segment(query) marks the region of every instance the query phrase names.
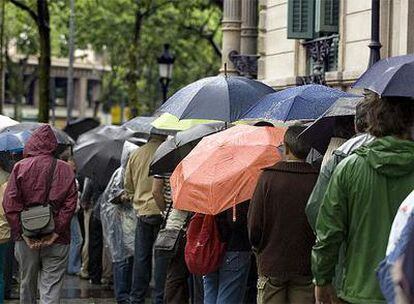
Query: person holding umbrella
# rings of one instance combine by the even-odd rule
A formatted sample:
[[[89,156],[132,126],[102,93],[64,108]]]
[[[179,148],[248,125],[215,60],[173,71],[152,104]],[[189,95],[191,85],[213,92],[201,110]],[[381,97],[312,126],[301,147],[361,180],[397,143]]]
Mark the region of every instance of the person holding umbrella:
[[[285,160],[263,170],[256,187],[249,209],[247,222],[250,241],[256,254],[259,275],[258,284],[258,303],[314,303],[310,261],[310,253],[315,238],[305,216],[305,206],[317,178],[317,170],[305,161],[310,150],[310,146],[297,137],[306,128],[296,125],[288,128],[284,138],[284,148]]]
[[[354,120],[355,130],[357,135],[346,142],[331,154],[329,161],[322,167],[316,184],[313,190],[306,207],[306,212],[310,225],[314,231],[318,212],[321,204],[331,177],[338,164],[355,150],[363,145],[370,143],[375,138],[367,132],[368,125],[367,120],[367,113],[369,106],[369,102],[363,99],[356,107],[355,119]]]
[[[316,303],[333,303],[338,299],[351,303],[386,303],[376,279],[376,268],[384,258],[392,222],[401,203],[413,189],[414,181],[414,140],[411,133],[414,125],[414,104],[412,99],[400,97],[383,97],[374,94],[365,97],[369,99],[368,120],[368,132],[378,138],[369,144],[358,149],[338,165],[331,178],[319,211],[316,223],[317,240],[312,252],[312,269],[315,286]],[[344,258],[340,266],[343,270],[341,277],[341,285],[336,291],[332,284],[342,245],[344,249]]]
[[[152,259],[153,246],[162,222],[162,217],[161,212],[154,199],[152,191],[154,178],[149,175],[149,168],[153,157],[157,149],[166,139],[165,135],[152,134],[146,144],[131,154],[125,171],[124,186],[126,199],[132,200],[134,208],[137,214],[137,222],[135,240],[135,254],[133,270],[132,286],[130,296],[130,303],[144,303],[151,279]],[[155,255],[154,273],[155,285],[154,303],[163,303],[164,295],[164,287],[167,268],[166,262],[169,261],[161,256]]]

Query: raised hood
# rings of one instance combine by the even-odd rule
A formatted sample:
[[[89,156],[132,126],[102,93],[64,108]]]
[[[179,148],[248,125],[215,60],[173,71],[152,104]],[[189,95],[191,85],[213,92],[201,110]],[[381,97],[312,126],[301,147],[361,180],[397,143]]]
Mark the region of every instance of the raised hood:
[[[356,150],[356,153],[366,159],[372,168],[382,175],[393,177],[403,176],[414,172],[414,141],[398,139],[392,136],[387,136],[373,141],[371,144],[362,147]]]

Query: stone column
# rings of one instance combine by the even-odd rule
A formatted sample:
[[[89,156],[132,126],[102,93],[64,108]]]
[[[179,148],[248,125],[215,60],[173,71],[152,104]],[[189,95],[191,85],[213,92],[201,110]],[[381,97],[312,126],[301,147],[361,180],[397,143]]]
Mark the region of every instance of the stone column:
[[[259,56],[260,56],[258,60],[258,72],[257,79],[262,80],[266,79],[266,47],[265,43],[266,37],[266,25],[267,9],[267,5],[266,7],[267,1],[265,0],[259,0],[259,22],[258,27],[259,31],[258,35],[257,50]]]
[[[227,63],[227,75],[236,75],[237,73],[233,64],[229,59],[229,53],[233,51],[240,53],[240,38],[241,16],[241,0],[224,0],[223,7],[222,34],[223,32],[222,53],[222,67],[220,71],[222,73],[224,73],[224,67]]]
[[[88,79],[85,77],[81,77],[79,80],[79,117],[85,117],[86,111],[87,105],[88,107],[87,95],[88,83]]]
[[[258,34],[257,30],[258,26],[258,5],[257,0],[242,0],[242,5],[241,16],[242,14],[241,32],[240,53],[243,55],[257,55],[257,38]]]

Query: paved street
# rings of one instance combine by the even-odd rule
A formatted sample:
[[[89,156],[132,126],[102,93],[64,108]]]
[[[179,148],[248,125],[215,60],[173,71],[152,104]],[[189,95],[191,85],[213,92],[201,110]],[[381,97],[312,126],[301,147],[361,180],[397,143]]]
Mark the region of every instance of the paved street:
[[[96,304],[109,304],[116,303],[113,297],[113,291],[112,287],[106,287],[97,285],[93,285],[89,284],[86,280],[81,280],[77,277],[73,276],[66,276],[64,284],[63,298],[62,303],[81,304]],[[9,301],[5,301],[5,303],[10,304],[20,303],[18,300],[11,300]]]

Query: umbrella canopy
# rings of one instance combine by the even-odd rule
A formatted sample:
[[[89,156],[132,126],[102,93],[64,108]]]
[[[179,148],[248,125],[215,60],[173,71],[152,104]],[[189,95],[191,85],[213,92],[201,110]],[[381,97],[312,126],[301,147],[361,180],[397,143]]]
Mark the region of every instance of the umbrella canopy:
[[[145,141],[144,139],[138,140],[134,138],[136,134],[130,129],[118,126],[108,126],[104,125],[96,128],[85,133],[79,137],[74,149],[74,158],[79,173],[86,176],[93,178],[103,186],[106,186],[110,179],[113,173],[120,165],[123,146],[126,140],[142,145]]]
[[[180,119],[173,115],[168,113],[164,113],[152,122],[152,126],[158,130],[162,130],[167,133],[169,130],[171,135],[172,131],[182,131],[187,130],[195,126],[202,124],[214,123],[219,121],[200,119]]]
[[[384,59],[377,62],[362,75],[353,86],[355,88],[361,88],[368,89],[382,96],[391,96],[414,97],[414,87],[412,84],[412,79],[414,75],[414,55],[405,55],[403,56],[397,56]]]
[[[265,96],[256,104],[252,107],[243,115],[243,119],[259,119],[284,121],[293,120],[301,120],[316,119],[324,113],[338,98],[347,97],[355,97],[356,95],[347,93],[342,91],[325,86],[319,85],[305,85],[286,89],[275,93],[273,93]]]
[[[68,123],[64,130],[69,136],[75,140],[77,140],[80,135],[86,132],[99,126],[101,124],[100,123],[97,119],[93,118],[79,118]]]
[[[177,92],[172,96],[159,108],[158,112],[169,113],[175,116],[179,119],[202,119],[232,122],[237,120],[253,105],[263,96],[276,91],[260,82],[243,77],[233,76],[226,77],[224,76],[216,76],[204,78],[186,86]]]
[[[22,152],[26,143],[30,137],[32,133],[33,132],[27,131],[20,131],[22,132],[14,133],[1,133],[0,136],[0,152],[10,152],[15,153]]]
[[[282,143],[285,129],[277,127],[256,127],[244,125],[240,125],[204,138],[177,167],[171,177],[171,183],[173,194],[174,207],[178,209],[215,215],[239,203],[251,199],[260,174],[261,169],[272,165],[282,158],[277,147]]]
[[[150,166],[150,175],[169,173],[173,172],[176,167],[191,151],[201,140],[204,137],[221,131],[227,128],[226,123],[221,122],[217,123],[198,125],[188,130],[176,133],[176,136],[162,143],[155,153],[154,158]]]
[[[0,116],[0,130],[2,130],[7,127],[13,126],[18,124],[20,123],[16,121],[7,116],[1,115]]]
[[[334,131],[337,126],[353,124],[357,104],[362,101],[364,97],[360,96],[361,97],[345,98],[340,98],[319,118],[304,130],[299,136],[319,152],[323,155],[325,153],[329,144],[330,140],[334,135]]]
[[[158,126],[154,126],[154,122],[155,122],[160,118],[154,117],[150,117],[140,116],[132,119],[124,123],[123,126],[128,128],[135,132],[138,137],[149,139],[150,134],[169,135],[175,134],[176,132],[174,128],[169,129],[159,128]]]
[[[25,144],[30,137],[33,132],[43,125],[42,123],[28,122],[24,122],[8,127],[7,127],[0,132],[0,151],[7,151],[16,152],[24,149]],[[62,153],[68,147],[73,146],[74,142],[72,138],[62,130],[56,128],[51,126],[53,130],[57,140],[58,144],[58,148],[56,152],[58,154]]]

